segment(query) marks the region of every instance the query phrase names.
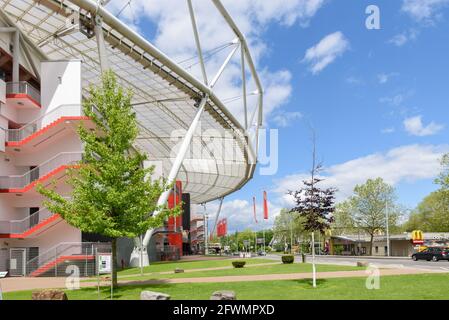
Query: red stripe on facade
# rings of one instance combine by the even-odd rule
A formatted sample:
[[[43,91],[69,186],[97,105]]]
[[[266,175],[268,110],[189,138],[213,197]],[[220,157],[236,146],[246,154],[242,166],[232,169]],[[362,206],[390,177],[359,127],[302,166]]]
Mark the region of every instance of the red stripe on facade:
[[[20,141],[8,142],[6,142],[6,147],[19,147],[24,145],[39,136],[42,135],[50,129],[65,121],[74,121],[85,120],[89,120],[90,118],[86,116],[64,116],[46,126],[33,134],[24,139]]]
[[[0,234],[0,238],[19,239],[23,239],[30,236],[31,235],[36,232],[52,223],[60,218],[60,214],[55,214],[50,217],[49,218],[34,226],[25,232],[20,234]]]
[[[24,193],[28,191],[33,188],[37,184],[44,181],[57,174],[67,169],[72,168],[77,168],[80,166],[78,165],[63,165],[52,171],[46,175],[34,181],[23,188],[21,189],[0,189],[0,193]]]

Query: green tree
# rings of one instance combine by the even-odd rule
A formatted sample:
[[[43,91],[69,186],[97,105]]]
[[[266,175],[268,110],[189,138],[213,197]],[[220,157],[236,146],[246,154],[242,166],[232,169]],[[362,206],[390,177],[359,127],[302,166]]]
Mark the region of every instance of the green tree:
[[[446,191],[442,190],[434,191],[424,199],[411,214],[408,220],[404,225],[405,231],[421,230],[427,232],[449,232],[449,200],[446,195]]]
[[[91,130],[81,125],[78,129],[79,136],[84,145],[84,155],[79,167],[68,171],[68,183],[72,188],[72,197],[68,199],[57,193],[55,186],[47,188],[39,186],[37,190],[47,198],[45,205],[51,212],[57,212],[68,223],[84,232],[100,234],[112,238],[112,253],[113,285],[117,287],[117,255],[116,250],[117,238],[122,237],[134,238],[140,235],[150,228],[162,226],[166,218],[171,214],[176,214],[178,210],[169,210],[165,208],[157,208],[157,201],[162,192],[167,188],[164,181],[151,179],[153,168],[143,168],[142,163],[147,159],[147,155],[132,147],[138,134],[138,125],[131,104],[132,93],[124,91],[118,84],[115,76],[112,72],[104,73],[101,86],[91,87],[89,96],[83,104],[84,114],[90,118],[95,125],[95,129]],[[157,209],[162,209],[161,213],[155,217],[150,214]]]
[[[350,234],[357,230],[354,225],[354,222],[350,213],[351,212],[350,207],[350,203],[348,201],[336,204],[336,209],[334,213],[334,221],[331,226],[332,235],[337,235]]]
[[[365,184],[357,185],[354,189],[354,195],[351,197],[339,207],[341,211],[346,210],[343,214],[350,218],[353,222],[354,227],[364,231],[370,236],[370,246],[371,256],[373,253],[373,245],[374,235],[386,231],[387,223],[386,224],[387,209],[388,211],[389,221],[388,225],[391,229],[398,224],[401,210],[396,203],[396,197],[394,188],[386,183],[381,177],[376,179],[368,179]]]
[[[274,237],[278,242],[290,244],[290,243],[295,244],[298,237],[305,234],[304,225],[303,227],[304,220],[299,214],[298,212],[294,212],[286,209],[282,209],[279,214],[275,219],[273,229]]]
[[[449,192],[449,153],[445,155],[444,155],[441,161],[442,170],[435,182],[440,185],[441,185],[442,189]],[[447,192],[446,195],[447,197]]]

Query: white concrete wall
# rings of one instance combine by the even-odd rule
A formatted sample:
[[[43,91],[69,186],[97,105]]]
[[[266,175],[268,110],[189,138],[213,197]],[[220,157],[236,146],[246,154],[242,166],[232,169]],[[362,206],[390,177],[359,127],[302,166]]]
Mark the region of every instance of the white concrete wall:
[[[45,61],[41,63],[41,102],[43,110],[43,113],[48,114],[52,113],[52,111],[63,105],[76,105],[80,106],[77,110],[70,110],[70,114],[66,114],[64,115],[77,116],[81,115],[81,102],[82,97],[81,88],[81,60],[74,60],[72,61]],[[51,122],[55,119],[49,115],[42,120],[42,127]]]
[[[4,104],[6,103],[6,85],[5,80],[4,82],[1,78],[0,80],[0,102]]]

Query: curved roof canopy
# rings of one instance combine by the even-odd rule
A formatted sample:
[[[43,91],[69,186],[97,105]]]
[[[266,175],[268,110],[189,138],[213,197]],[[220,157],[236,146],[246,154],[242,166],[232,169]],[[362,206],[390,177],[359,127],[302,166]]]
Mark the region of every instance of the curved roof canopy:
[[[84,94],[87,94],[88,85],[99,83],[101,72],[98,44],[94,31],[96,19],[100,17],[109,67],[117,74],[122,85],[133,90],[134,95],[133,102],[141,130],[138,139],[138,146],[147,152],[150,159],[162,168],[163,175],[167,176],[171,168],[182,137],[190,125],[198,108],[198,101],[207,94],[209,98],[205,110],[201,117],[201,135],[196,135],[193,140],[194,144],[184,160],[176,179],[183,181],[184,192],[190,193],[192,203],[201,203],[220,198],[241,188],[252,176],[255,169],[257,151],[247,133],[251,127],[247,125],[248,121],[242,126],[228,110],[224,104],[215,94],[212,88],[186,71],[101,6],[90,0],[0,0],[0,7],[3,18],[20,29],[27,44],[40,54],[42,59],[81,59],[83,63],[82,77]],[[241,48],[242,58],[242,85],[245,108],[245,118],[247,118],[245,77],[247,73],[256,84],[259,100],[253,114],[258,117],[254,128],[254,138],[262,121],[262,88],[251,58],[245,39],[224,8],[218,0],[211,0],[236,36],[235,46]],[[198,46],[200,63],[202,63],[200,46]],[[209,132],[206,137],[203,132]]]

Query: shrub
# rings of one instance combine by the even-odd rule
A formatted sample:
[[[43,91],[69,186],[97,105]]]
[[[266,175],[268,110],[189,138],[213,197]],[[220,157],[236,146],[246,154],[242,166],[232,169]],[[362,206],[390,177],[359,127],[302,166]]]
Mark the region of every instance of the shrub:
[[[245,261],[233,261],[232,264],[234,267],[235,268],[243,268],[246,263]]]
[[[282,258],[282,262],[285,264],[290,264],[294,262],[294,256],[292,255],[283,255]]]

